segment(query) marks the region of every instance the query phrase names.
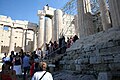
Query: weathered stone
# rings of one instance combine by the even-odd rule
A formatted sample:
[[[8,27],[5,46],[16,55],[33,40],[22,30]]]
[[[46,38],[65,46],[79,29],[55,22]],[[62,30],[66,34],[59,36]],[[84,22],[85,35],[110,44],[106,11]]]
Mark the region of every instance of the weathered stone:
[[[113,71],[119,71],[120,69],[120,63],[111,63],[110,65],[109,63],[109,68]]]
[[[120,54],[119,54],[115,56],[114,57],[114,62],[120,62]]]
[[[108,64],[100,63],[101,64],[94,65],[93,69],[94,67],[94,70],[99,72],[100,71],[109,71],[110,70]]]
[[[113,58],[114,59],[112,55],[105,55],[107,56],[103,56],[103,59],[104,63],[109,63],[113,62]]]
[[[65,60],[63,60],[59,62],[61,63],[59,64],[65,64]]]
[[[78,59],[77,59],[73,62],[76,64],[78,64]]]
[[[87,58],[83,58],[82,61],[82,63],[89,63],[89,59]]]
[[[99,56],[93,56],[95,57],[90,57],[90,64],[96,64],[101,63],[101,57]]]
[[[116,47],[112,47],[101,49],[100,48],[100,53],[104,54],[105,53],[118,52],[119,52],[120,46],[114,46]]]
[[[82,59],[78,59],[78,64],[81,64],[83,60]]]
[[[82,70],[80,65],[76,65],[76,71],[81,71]]]
[[[92,75],[84,75],[84,76],[79,79],[81,80],[96,80],[94,76]]]
[[[100,72],[98,76],[98,80],[112,80],[112,76],[110,72]]]

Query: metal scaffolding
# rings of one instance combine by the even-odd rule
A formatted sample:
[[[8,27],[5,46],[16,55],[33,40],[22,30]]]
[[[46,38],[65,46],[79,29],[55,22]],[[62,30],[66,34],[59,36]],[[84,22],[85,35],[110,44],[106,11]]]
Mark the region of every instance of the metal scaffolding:
[[[67,33],[68,30],[72,25],[71,25],[74,19],[73,18],[71,18],[72,16],[74,16],[78,14],[78,11],[77,11],[77,0],[70,0],[65,4],[65,6],[62,8],[62,11],[63,11],[63,17],[64,15],[68,14],[68,15],[71,15],[71,17],[69,17],[69,22],[68,23],[71,23],[68,25],[69,27],[67,28],[67,30],[63,30],[63,32],[62,32],[64,34]],[[99,3],[98,3],[98,0],[90,0],[90,3],[87,4],[85,4],[85,8],[86,8],[87,5],[90,4],[91,7],[91,14],[92,14],[94,15],[100,12],[100,9],[99,9]],[[107,6],[110,7],[108,6],[108,0],[106,0]],[[86,0],[83,1],[86,2]],[[65,18],[68,18],[67,16]],[[86,9],[85,9],[86,10]]]

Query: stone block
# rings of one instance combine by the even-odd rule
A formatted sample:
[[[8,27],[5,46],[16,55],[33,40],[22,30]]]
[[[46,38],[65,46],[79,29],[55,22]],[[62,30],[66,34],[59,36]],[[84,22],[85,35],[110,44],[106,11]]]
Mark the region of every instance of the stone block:
[[[76,69],[76,68],[75,64],[70,64],[70,70],[71,70],[75,71]]]
[[[90,57],[90,64],[94,64],[101,63],[101,61],[102,61],[100,56],[93,56],[95,57]]]
[[[119,52],[120,48],[120,46],[115,46],[115,47],[103,48],[100,49],[100,53],[103,54],[108,53]]]
[[[80,80],[96,80],[94,76],[92,75],[85,75],[81,77]]]
[[[98,80],[112,80],[112,76],[110,72],[100,72],[98,75]]]
[[[120,46],[120,39],[116,40],[114,40],[114,43],[116,46]]]
[[[95,46],[91,46],[90,49],[90,51],[92,51],[96,49],[96,47]]]
[[[112,55],[107,55],[103,56],[103,59],[105,63],[108,63],[113,62],[114,59]]]
[[[59,62],[61,63],[59,64],[65,64],[65,61],[63,60]]]
[[[78,62],[78,64],[81,64],[82,63],[82,59],[79,59]]]
[[[88,58],[83,58],[82,61],[82,63],[88,63],[89,62]]]
[[[82,70],[80,65],[76,65],[76,71],[81,71]]]
[[[111,47],[115,46],[114,42],[107,42],[106,45],[107,43],[107,47]]]
[[[78,59],[77,59],[73,62],[76,64],[78,64]]]
[[[87,45],[84,49],[85,52],[90,51],[90,47],[88,46]]]
[[[114,62],[120,62],[120,54],[119,54],[114,57]]]
[[[102,48],[107,48],[108,46],[106,42],[105,41],[101,47]]]
[[[104,44],[105,43],[98,43],[97,45],[96,43],[96,48],[99,49],[101,49]]]
[[[110,69],[115,71],[120,70],[120,63],[112,63],[108,65],[110,66],[109,67]]]
[[[67,70],[70,70],[70,67],[72,66],[68,65],[66,67]]]

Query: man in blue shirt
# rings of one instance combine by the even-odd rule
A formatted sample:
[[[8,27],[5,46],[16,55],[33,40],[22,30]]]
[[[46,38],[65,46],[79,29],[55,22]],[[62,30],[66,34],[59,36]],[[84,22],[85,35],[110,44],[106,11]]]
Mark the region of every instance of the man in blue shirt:
[[[28,73],[30,69],[30,63],[29,65],[30,59],[28,54],[25,54],[24,58],[23,59],[23,65],[24,71],[24,75],[23,79],[26,80],[26,72],[28,75]]]

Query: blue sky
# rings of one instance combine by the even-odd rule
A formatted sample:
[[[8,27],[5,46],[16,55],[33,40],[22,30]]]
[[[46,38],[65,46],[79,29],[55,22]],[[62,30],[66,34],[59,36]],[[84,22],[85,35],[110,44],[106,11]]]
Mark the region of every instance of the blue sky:
[[[0,0],[0,15],[10,16],[13,20],[26,20],[31,22],[36,23],[38,24],[38,20],[37,11],[43,9],[43,5],[44,7],[47,3],[50,7],[57,8],[61,8],[70,0]]]

